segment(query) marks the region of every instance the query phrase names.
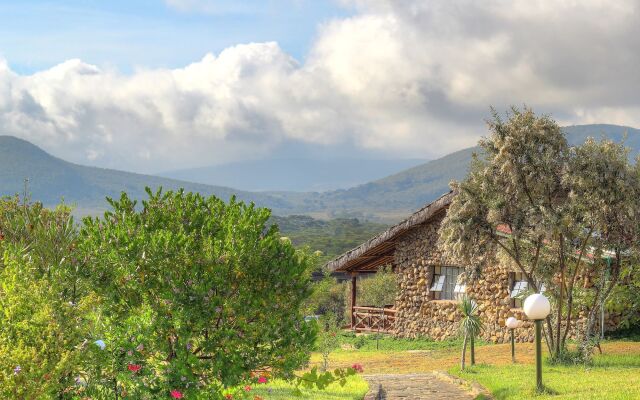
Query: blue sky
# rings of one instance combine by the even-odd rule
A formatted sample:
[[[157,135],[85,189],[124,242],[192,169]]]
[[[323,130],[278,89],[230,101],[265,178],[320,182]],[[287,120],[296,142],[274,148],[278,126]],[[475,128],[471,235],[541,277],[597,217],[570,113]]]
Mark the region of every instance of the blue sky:
[[[640,23],[640,0],[593,0],[569,1],[547,0],[179,0],[120,0],[14,1],[0,0],[0,133],[27,139],[57,156],[78,163],[143,172],[155,172],[257,159],[319,157],[432,159],[475,144],[485,132],[490,107],[505,111],[512,105],[528,105],[539,113],[549,113],[561,124],[609,123],[640,127]]]
[[[241,43],[275,41],[289,54],[302,61],[316,34],[318,25],[325,21],[346,16],[352,11],[330,0],[264,0],[260,1],[154,0],[78,0],[50,1],[28,0],[13,1],[1,0],[0,5],[0,56],[8,61],[12,69],[20,73],[30,73],[50,67],[68,59],[77,58],[91,64],[114,67],[126,73],[139,66],[147,68],[162,67],[181,67],[201,58],[209,52],[217,53],[225,48]]]

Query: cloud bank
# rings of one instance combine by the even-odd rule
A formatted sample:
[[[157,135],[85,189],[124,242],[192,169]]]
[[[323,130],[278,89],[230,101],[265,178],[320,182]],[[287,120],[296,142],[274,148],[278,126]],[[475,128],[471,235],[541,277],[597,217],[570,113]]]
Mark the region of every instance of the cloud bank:
[[[563,123],[608,122],[640,127],[640,23],[640,2],[636,0],[541,1],[501,0],[476,1],[466,0],[340,0],[357,11],[353,17],[332,20],[319,27],[317,38],[304,61],[295,60],[274,42],[241,44],[178,69],[140,69],[128,75],[73,59],[32,75],[19,75],[0,60],[0,133],[23,137],[68,160],[144,172],[211,164],[265,156],[282,143],[293,142],[328,148],[347,143],[365,151],[383,151],[395,156],[430,158],[473,144],[484,131],[483,121],[491,104],[500,110],[512,104],[527,104],[552,115]]]

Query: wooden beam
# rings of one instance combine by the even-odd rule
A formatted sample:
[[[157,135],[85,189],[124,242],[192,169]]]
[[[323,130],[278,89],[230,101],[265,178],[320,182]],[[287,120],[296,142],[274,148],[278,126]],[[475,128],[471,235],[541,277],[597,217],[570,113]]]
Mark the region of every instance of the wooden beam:
[[[351,328],[354,329],[356,324],[355,317],[356,298],[357,294],[357,277],[358,273],[354,272],[353,274],[352,272],[351,289],[351,306],[350,310],[351,316]]]

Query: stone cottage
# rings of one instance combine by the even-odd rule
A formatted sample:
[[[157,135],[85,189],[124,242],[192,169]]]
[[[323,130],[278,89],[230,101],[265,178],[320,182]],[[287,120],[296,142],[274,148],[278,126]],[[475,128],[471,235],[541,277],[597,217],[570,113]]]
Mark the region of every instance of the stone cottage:
[[[437,245],[439,227],[455,194],[451,191],[422,208],[401,222],[326,264],[330,271],[351,274],[351,329],[362,332],[386,332],[402,337],[427,336],[436,340],[446,339],[457,335],[460,316],[458,309],[459,299],[465,294],[477,301],[479,313],[485,325],[483,339],[500,344],[509,340],[509,333],[503,324],[508,317],[514,316],[523,321],[523,326],[516,330],[517,341],[532,341],[534,337],[533,323],[526,320],[518,294],[528,289],[528,284],[516,270],[497,262],[491,267],[484,269],[481,277],[466,286],[460,278],[464,267],[445,257]],[[380,308],[365,306],[357,306],[357,281],[385,266],[390,266],[398,276],[398,293],[394,304]]]

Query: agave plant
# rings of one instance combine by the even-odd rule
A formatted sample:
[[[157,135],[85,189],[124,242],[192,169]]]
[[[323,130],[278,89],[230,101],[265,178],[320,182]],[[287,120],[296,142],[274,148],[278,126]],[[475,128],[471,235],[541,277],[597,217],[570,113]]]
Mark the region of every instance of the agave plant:
[[[478,336],[483,329],[483,324],[477,312],[477,303],[465,296],[462,300],[459,307],[462,314],[462,319],[460,322],[460,329],[463,336],[463,346],[461,360],[461,369],[465,369],[466,353],[467,344],[470,340],[471,365],[475,365],[475,355],[474,340],[476,336]]]

